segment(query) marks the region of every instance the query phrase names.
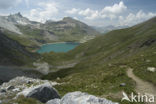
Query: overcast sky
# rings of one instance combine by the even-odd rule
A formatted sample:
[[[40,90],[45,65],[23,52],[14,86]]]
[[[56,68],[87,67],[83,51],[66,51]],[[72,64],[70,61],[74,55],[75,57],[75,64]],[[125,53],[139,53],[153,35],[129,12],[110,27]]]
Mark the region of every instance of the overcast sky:
[[[155,16],[156,16],[156,0],[106,0],[0,0],[0,15],[7,15],[19,12],[23,15],[30,19],[35,21],[44,22],[47,20],[59,20],[65,17],[69,16],[84,22],[88,24],[89,25],[95,26],[99,26],[116,25],[114,26],[123,25],[128,25],[130,26],[146,20]]]

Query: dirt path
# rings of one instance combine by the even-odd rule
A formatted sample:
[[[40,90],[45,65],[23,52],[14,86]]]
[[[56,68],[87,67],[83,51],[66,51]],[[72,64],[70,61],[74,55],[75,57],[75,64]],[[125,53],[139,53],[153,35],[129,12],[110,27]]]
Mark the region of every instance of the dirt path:
[[[136,91],[143,94],[148,93],[146,94],[151,94],[156,96],[156,87],[154,87],[154,85],[148,82],[144,81],[133,74],[133,69],[129,68],[127,72],[127,75],[135,81],[137,86],[136,87]]]

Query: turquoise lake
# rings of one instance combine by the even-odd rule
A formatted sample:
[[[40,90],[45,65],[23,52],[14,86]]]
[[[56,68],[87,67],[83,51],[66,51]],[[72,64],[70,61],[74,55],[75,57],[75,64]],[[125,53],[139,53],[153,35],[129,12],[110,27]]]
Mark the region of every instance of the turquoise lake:
[[[67,52],[73,49],[81,43],[70,42],[66,42],[64,43],[58,43],[46,44],[42,46],[41,47],[37,52],[40,53],[48,53],[53,51],[54,52]]]

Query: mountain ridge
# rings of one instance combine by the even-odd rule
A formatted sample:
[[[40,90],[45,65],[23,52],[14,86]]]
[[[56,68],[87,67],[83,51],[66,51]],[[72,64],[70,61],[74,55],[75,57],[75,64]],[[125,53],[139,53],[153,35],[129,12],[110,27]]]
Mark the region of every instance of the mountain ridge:
[[[31,21],[27,18],[22,16],[20,13],[15,13],[17,14],[12,14],[8,16],[0,16],[0,26],[10,32],[13,32],[14,36],[10,35],[8,36],[18,41],[22,44],[26,46],[32,46],[36,47],[41,45],[45,43],[59,42],[62,41],[74,41],[78,42],[85,38],[86,37],[91,37],[95,36],[99,34],[96,30],[89,26],[85,24],[80,21],[74,19],[70,17],[66,17],[59,21],[54,21],[42,23]],[[23,43],[23,41],[20,41],[19,38],[23,38],[28,42]],[[25,44],[26,43],[28,44]]]
[[[93,26],[93,28],[94,28],[101,33],[107,33],[111,31],[121,29],[128,28],[130,26],[119,26],[107,25],[109,26],[105,26],[97,27]]]

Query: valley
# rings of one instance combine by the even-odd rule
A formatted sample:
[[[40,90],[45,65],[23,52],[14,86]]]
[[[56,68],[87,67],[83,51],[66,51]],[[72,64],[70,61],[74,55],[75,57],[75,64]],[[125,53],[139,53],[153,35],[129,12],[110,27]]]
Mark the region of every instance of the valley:
[[[82,22],[69,17],[66,17],[59,21],[48,21],[44,23],[37,22],[31,21],[27,18],[22,16],[21,13],[18,13],[7,16],[0,16],[0,25],[1,29],[5,35],[6,34],[9,37],[17,41],[21,44],[27,47],[27,50],[32,51],[35,49],[36,49],[40,48],[38,47],[46,43],[65,42],[71,41],[72,42],[84,42],[86,41],[85,37],[87,37],[87,41],[90,37],[91,39],[93,38],[97,35],[99,35],[99,31],[98,33],[96,30]]]
[[[59,97],[60,102],[64,102],[64,96],[68,101],[72,95],[73,96],[85,98],[80,100],[81,104],[83,101],[89,103],[84,96],[91,96],[81,92],[85,92],[94,96],[93,100],[101,99],[102,101],[109,100],[110,104],[117,104],[115,102],[122,104],[144,104],[135,102],[121,101],[123,91],[129,95],[133,92],[137,93],[138,91],[145,90],[141,92],[151,92],[155,95],[156,73],[156,28],[156,17],[144,22],[128,28],[120,29],[111,31],[105,34],[101,34],[89,26],[77,20],[67,17],[60,21],[48,21],[44,23],[41,23],[30,21],[19,13],[5,17],[1,17],[0,21],[11,22],[10,26],[12,26],[13,30],[5,26],[0,25],[1,29],[0,30],[0,59],[0,81],[4,82],[8,81],[17,76],[33,77],[34,79],[20,77],[21,81],[24,85],[24,89],[19,85],[21,91],[15,91],[15,95],[0,97],[0,100],[7,104],[17,103],[22,104],[45,104],[41,99],[37,98],[33,99],[21,96],[17,99],[13,99],[17,93],[22,92],[32,87],[31,91],[36,88],[39,89],[45,87],[45,89],[50,88],[47,82],[52,83],[57,82],[52,87],[56,88],[59,93],[60,99]],[[38,69],[41,71],[48,71],[49,73],[43,75],[35,71],[33,72],[34,69]],[[24,79],[32,80],[35,82],[26,83]],[[2,84],[2,89],[9,87]],[[5,91],[6,95],[14,92]],[[12,79],[17,83],[18,79]],[[73,101],[77,102],[76,97]],[[80,92],[74,92],[79,90]],[[73,92],[72,94],[68,92]],[[100,104],[100,102],[95,103]],[[104,102],[103,104],[108,104]],[[0,92],[0,94],[4,94]]]

